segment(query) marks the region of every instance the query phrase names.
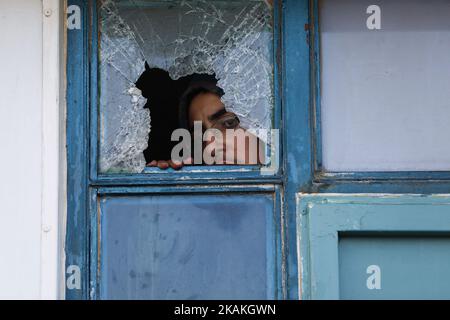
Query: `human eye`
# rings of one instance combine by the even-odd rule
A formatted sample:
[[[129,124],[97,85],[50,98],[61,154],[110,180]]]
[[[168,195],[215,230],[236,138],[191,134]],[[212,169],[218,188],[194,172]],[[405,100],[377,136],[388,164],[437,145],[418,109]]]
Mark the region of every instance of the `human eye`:
[[[239,124],[239,119],[235,116],[228,118],[223,120],[223,126],[227,129],[232,129],[236,128]]]

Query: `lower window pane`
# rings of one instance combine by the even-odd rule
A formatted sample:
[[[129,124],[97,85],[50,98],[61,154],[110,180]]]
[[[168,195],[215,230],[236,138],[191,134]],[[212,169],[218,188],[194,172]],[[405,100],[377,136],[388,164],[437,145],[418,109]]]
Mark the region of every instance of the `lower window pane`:
[[[191,195],[108,197],[100,199],[101,212],[100,263],[100,298],[105,299],[260,299],[273,298],[273,276],[272,267],[275,254],[273,247],[273,196],[264,194],[252,195]]]

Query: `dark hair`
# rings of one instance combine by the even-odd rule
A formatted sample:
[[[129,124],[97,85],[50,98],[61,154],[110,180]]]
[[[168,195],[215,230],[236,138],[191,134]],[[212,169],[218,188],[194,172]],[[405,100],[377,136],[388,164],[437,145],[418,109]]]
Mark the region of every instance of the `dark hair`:
[[[197,82],[190,85],[183,94],[180,99],[178,114],[179,116],[179,124],[180,128],[183,128],[188,130],[190,129],[189,124],[189,108],[193,99],[200,94],[207,93],[211,93],[216,95],[221,98],[224,94],[224,91],[214,83],[210,82]]]

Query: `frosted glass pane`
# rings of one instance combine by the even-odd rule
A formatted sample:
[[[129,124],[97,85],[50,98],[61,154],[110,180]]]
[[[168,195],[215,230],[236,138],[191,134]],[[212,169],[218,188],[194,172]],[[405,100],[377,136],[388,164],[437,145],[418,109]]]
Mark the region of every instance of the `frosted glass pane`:
[[[171,158],[171,150],[178,143],[171,141],[172,132],[181,126],[178,122],[178,107],[182,95],[197,76],[206,79],[217,78],[217,85],[225,91],[222,100],[228,111],[235,113],[244,129],[270,129],[272,125],[273,93],[273,9],[269,2],[262,0],[247,1],[165,0],[161,1],[153,0],[140,1],[128,0],[102,0],[99,7],[99,112],[99,168],[102,173],[140,173],[151,160],[163,160]],[[148,62],[149,70],[144,67]]]
[[[272,264],[273,258],[273,194],[253,194],[249,195],[185,195],[106,197],[101,200],[101,224],[100,299],[180,299],[184,300],[207,299],[265,299],[274,297]]]
[[[321,91],[323,166],[328,171],[409,171],[450,170],[450,1],[446,0],[382,0],[377,2],[381,10],[381,30],[369,30],[365,24],[369,15],[365,12],[374,1],[356,0],[320,0],[321,54]]]
[[[418,236],[416,237],[344,237],[339,240],[339,275],[340,299],[348,300],[365,299],[450,299],[450,289],[449,285],[450,277],[448,271],[450,267],[450,239],[446,237],[437,237]],[[367,268],[375,264],[380,269],[380,289],[373,288],[369,289],[367,285],[367,278],[374,273],[367,272]]]

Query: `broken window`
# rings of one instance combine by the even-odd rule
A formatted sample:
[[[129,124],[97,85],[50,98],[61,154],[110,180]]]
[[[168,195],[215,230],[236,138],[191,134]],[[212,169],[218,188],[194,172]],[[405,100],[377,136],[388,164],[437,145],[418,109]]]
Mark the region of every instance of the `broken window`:
[[[99,102],[100,148],[99,166],[100,172],[141,172],[156,153],[167,152],[160,149],[168,143],[167,137],[160,133],[161,126],[175,126],[175,122],[161,121],[159,117],[164,113],[171,115],[173,106],[185,87],[188,79],[199,78],[215,82],[225,93],[220,97],[227,111],[237,115],[243,128],[254,130],[259,137],[266,141],[264,134],[257,133],[272,128],[273,94],[273,10],[271,1],[255,0],[247,1],[207,1],[167,0],[163,1],[105,0],[99,4],[99,82],[100,97]],[[161,106],[160,113],[156,106]],[[166,82],[173,85],[164,86]]]

